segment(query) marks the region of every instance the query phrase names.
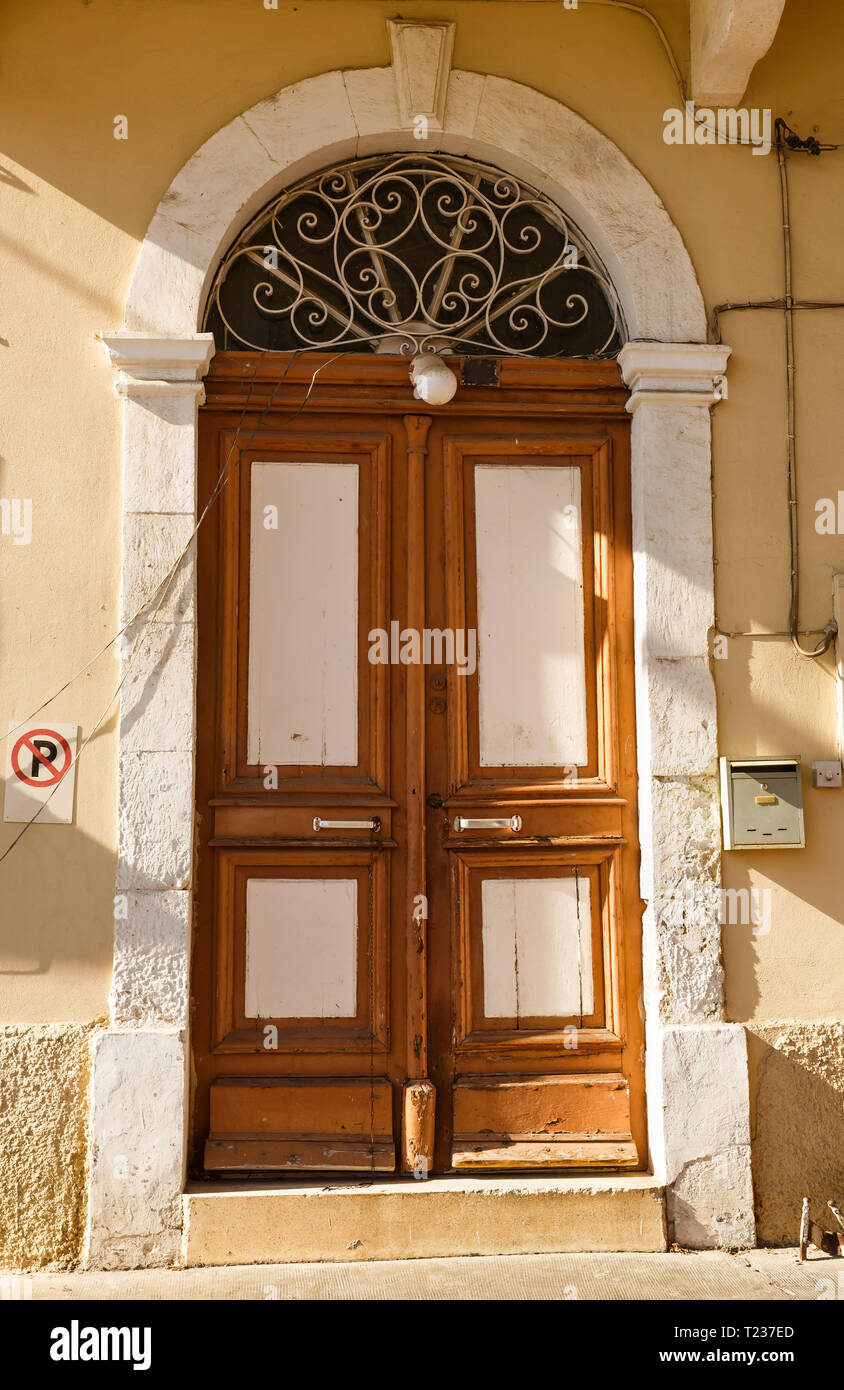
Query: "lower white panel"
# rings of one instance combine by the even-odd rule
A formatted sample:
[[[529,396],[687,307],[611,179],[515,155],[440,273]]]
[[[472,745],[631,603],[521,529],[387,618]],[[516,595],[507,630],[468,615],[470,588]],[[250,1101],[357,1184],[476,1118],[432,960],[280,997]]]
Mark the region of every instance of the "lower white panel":
[[[357,880],[273,879],[260,878],[247,881],[245,1014],[249,1018],[355,1017],[357,1010]]]
[[[592,1014],[593,1008],[589,879],[562,878],[485,879],[481,884],[484,985],[484,1013],[487,1018],[568,1017]]]

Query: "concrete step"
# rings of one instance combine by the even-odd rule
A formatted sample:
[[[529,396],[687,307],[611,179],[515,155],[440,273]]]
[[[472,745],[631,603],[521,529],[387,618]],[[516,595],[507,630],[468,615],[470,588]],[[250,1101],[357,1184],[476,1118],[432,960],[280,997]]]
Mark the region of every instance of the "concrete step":
[[[316,1183],[311,1175],[268,1182],[225,1181],[191,1184],[183,1197],[185,1218],[182,1262],[188,1267],[262,1263],[341,1262],[460,1256],[594,1252],[654,1252],[666,1249],[663,1189],[651,1175],[525,1177],[510,1174],[498,1176],[435,1177],[422,1182],[411,1179],[362,1180],[354,1175]]]

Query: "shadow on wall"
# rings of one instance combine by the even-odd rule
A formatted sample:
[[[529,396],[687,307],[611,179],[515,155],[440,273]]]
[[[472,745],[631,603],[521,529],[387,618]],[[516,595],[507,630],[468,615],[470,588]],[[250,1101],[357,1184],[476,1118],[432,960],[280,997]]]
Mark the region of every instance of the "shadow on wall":
[[[794,1245],[798,1241],[802,1197],[809,1196],[812,1218],[827,1229],[836,1229],[835,1221],[825,1204],[831,1198],[839,1204],[844,1200],[844,1023],[786,1023],[747,1030],[751,1085],[752,1158],[758,1241],[768,1245]]]
[[[103,785],[103,764],[94,765],[106,744],[113,742],[117,716],[114,707],[108,720],[94,736],[77,763],[73,826],[53,825],[36,820],[11,849],[24,823],[0,821],[0,854],[11,850],[0,866],[0,901],[5,906],[0,917],[0,1019],[13,1022],[48,1021],[75,1011],[77,1019],[99,1014],[107,998],[113,954],[116,851],[85,832],[82,827],[90,818],[89,788]],[[43,722],[72,722],[79,716],[80,742],[90,733],[91,722],[67,704],[58,714],[44,713]],[[0,762],[7,763],[6,739],[0,740]],[[5,802],[5,784],[0,776],[0,809]],[[115,794],[110,780],[108,795],[112,803]]]
[[[840,876],[833,868],[840,860],[841,814],[834,794],[811,785],[811,761],[834,756],[831,740],[835,695],[828,658],[819,664],[803,661],[784,642],[778,670],[781,689],[788,698],[774,697],[770,684],[759,696],[760,682],[749,651],[731,654],[729,686],[724,683],[725,662],[711,662],[719,698],[719,752],[732,756],[801,755],[806,848],[801,850],[737,851],[721,855],[723,887],[758,896],[750,901],[759,918],[750,924],[740,911],[726,920],[722,932],[727,1018],[734,1021],[805,1013],[835,1018],[840,1016],[840,991],[836,979],[844,914]],[[771,991],[788,1001],[783,1007],[771,1002]],[[750,621],[764,620],[756,610]],[[795,932],[795,912],[802,928]]]

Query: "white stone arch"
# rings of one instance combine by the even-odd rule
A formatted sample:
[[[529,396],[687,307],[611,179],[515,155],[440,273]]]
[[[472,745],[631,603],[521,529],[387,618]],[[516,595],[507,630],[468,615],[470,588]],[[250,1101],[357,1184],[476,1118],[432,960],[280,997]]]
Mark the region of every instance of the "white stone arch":
[[[477,158],[530,182],[562,207],[590,239],[615,283],[630,334],[619,360],[631,392],[641,890],[645,902],[645,990],[649,1135],[654,1185],[664,1186],[676,1237],[685,1244],[737,1246],[753,1242],[745,1030],[724,1021],[720,951],[715,699],[708,661],[708,633],[714,618],[710,493],[710,409],[722,395],[728,348],[706,345],[704,304],[688,254],[657,194],[616,145],[570,109],[530,88],[499,77],[437,68],[431,124],[431,139],[420,145],[408,128],[405,94],[421,74],[399,42],[394,67],[330,72],[300,82],[259,103],[212,136],[177,174],[150,223],[131,284],[123,329],[101,335],[119,372],[116,391],[124,400],[124,487],[122,620],[127,620],[188,539],[195,525],[196,415],[214,342],[199,330],[206,292],[220,256],[248,219],[282,187],[338,161],[369,154],[431,149]],[[195,639],[192,576],[185,574],[159,614],[143,655],[129,669],[121,703],[115,946],[110,1026],[96,1041],[92,1090],[87,1259],[93,1266],[122,1267],[172,1263],[181,1249],[189,1086],[188,989],[193,842]]]
[[[705,343],[706,321],[702,296],[685,245],[655,191],[615,144],[576,113],[539,92],[510,80],[457,70],[450,73],[442,127],[422,144],[402,125],[392,67],[324,73],[285,88],[248,110],[210,137],[182,168],[165,193],[144,240],[126,304],[125,328],[132,333],[189,334],[197,331],[209,282],[224,251],[243,225],[279,190],[334,162],[372,154],[435,149],[497,165],[535,186],[571,216],[599,252],[619,294],[632,340]]]

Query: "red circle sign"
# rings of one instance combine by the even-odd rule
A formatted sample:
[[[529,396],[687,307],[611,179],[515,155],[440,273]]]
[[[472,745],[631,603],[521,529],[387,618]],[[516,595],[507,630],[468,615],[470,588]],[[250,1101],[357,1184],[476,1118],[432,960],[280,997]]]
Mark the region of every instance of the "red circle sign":
[[[11,753],[11,762],[14,773],[25,784],[42,789],[54,786],[60,782],[71,766],[72,754],[69,744],[62,735],[51,729],[45,728],[29,731],[21,736],[15,744]],[[62,765],[58,767],[40,751],[35,742],[38,738],[47,740],[56,745],[56,761],[60,751],[65,756]],[[33,769],[36,763],[40,764],[39,772],[43,769],[45,776],[27,776],[20,767],[20,756],[23,750],[31,756]]]

